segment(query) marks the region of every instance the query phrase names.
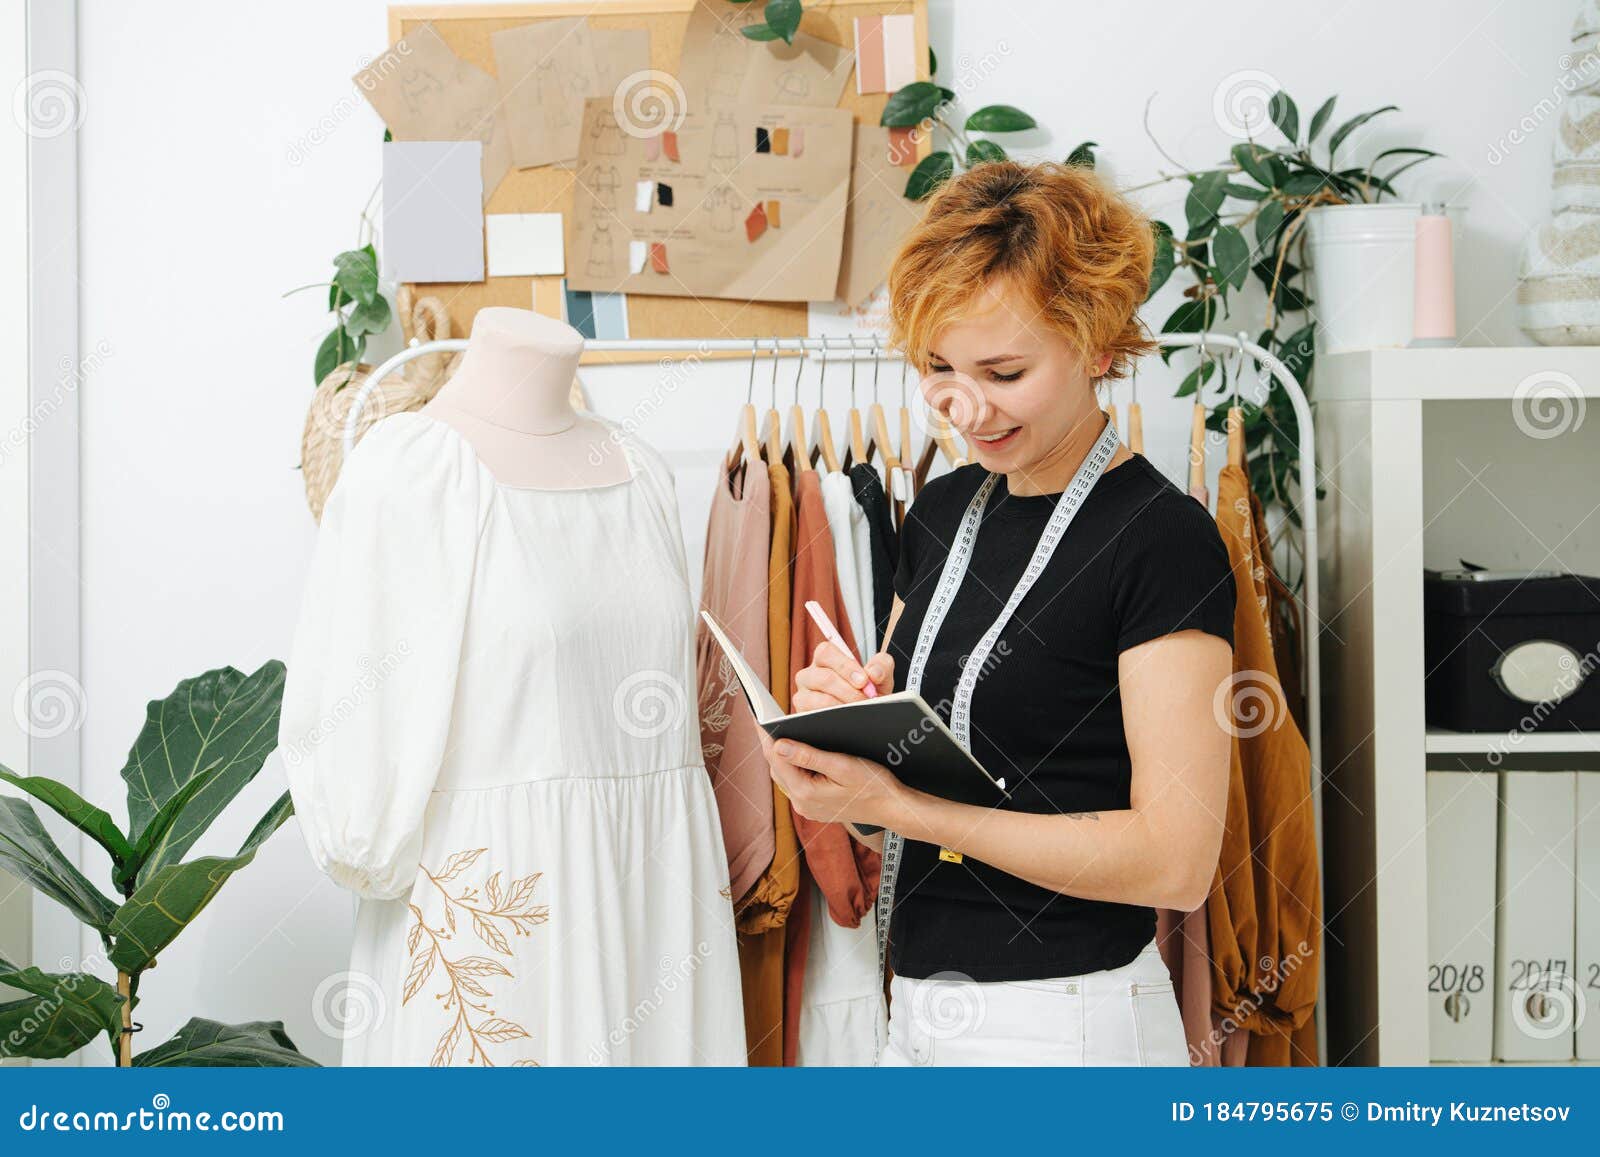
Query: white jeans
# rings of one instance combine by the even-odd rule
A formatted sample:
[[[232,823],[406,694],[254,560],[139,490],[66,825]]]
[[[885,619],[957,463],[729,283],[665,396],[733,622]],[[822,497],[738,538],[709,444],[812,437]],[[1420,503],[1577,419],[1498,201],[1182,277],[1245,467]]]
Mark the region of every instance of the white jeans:
[[[977,982],[953,972],[924,979],[892,978],[888,1040],[879,1063],[884,1066],[1186,1066],[1191,1062],[1172,980],[1153,939],[1132,962],[1122,967],[1070,977],[1012,982]]]

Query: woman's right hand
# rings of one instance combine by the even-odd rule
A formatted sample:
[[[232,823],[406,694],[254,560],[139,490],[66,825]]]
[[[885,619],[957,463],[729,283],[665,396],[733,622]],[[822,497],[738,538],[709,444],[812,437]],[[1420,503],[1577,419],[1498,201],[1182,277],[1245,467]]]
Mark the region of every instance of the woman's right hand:
[[[878,694],[888,694],[894,691],[894,659],[888,652],[881,652],[871,657],[863,668],[853,655],[848,655],[830,643],[822,642],[816,648],[811,664],[796,674],[792,709],[797,712],[814,710],[860,700],[866,697],[865,687],[869,677]]]

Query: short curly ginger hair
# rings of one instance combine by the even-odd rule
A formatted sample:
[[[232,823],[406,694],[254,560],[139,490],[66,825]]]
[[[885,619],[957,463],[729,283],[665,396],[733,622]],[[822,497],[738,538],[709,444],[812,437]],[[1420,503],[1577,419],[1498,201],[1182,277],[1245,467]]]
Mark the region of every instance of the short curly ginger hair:
[[[1026,165],[1008,160],[981,163],[944,183],[930,199],[923,216],[901,243],[888,276],[890,340],[920,370],[928,373],[932,343],[939,329],[968,312],[980,291],[993,280],[1006,279],[1024,294],[1039,317],[1087,357],[1108,353],[1113,356],[1104,378],[1124,378],[1135,359],[1155,348],[1136,315],[1147,294],[1155,244],[1149,219],[1087,167],[1047,162]]]

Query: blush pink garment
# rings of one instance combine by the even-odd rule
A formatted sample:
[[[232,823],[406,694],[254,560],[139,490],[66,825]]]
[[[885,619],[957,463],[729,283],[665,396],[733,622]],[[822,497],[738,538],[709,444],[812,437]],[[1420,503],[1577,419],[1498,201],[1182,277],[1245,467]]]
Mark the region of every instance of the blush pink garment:
[[[697,631],[697,679],[701,739],[706,767],[715,793],[729,864],[731,898],[736,903],[753,887],[770,864],[774,853],[774,817],[772,787],[755,720],[729,663],[702,620]],[[730,470],[725,462],[712,502],[707,532],[701,606],[716,618],[755,672],[765,678],[769,670],[767,589],[771,491],[766,473],[743,462]]]
[[[1213,1035],[1212,1010],[1212,984],[1207,910],[1203,907],[1188,913],[1158,908],[1156,938],[1163,959],[1173,979],[1184,1027],[1191,1065],[1199,1067],[1216,1067],[1221,1059],[1220,1045]]]

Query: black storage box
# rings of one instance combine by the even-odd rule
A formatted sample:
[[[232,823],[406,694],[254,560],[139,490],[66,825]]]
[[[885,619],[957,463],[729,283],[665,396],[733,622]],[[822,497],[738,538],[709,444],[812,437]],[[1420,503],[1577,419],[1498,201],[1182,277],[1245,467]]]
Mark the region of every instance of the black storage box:
[[[1499,731],[1600,730],[1600,579],[1570,574],[1541,578],[1467,579],[1458,572],[1429,572],[1425,575],[1426,711],[1427,725],[1459,731]]]

